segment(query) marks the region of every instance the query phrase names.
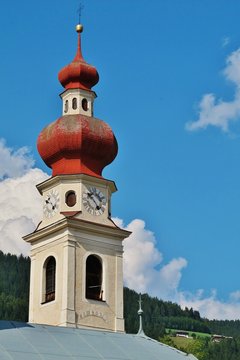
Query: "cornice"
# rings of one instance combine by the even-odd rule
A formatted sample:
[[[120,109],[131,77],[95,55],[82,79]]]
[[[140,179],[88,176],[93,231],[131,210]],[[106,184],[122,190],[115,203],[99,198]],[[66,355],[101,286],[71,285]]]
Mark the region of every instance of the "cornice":
[[[36,185],[37,188],[41,196],[44,190],[49,188],[60,184],[63,182],[68,182],[66,181],[75,182],[79,182],[79,180],[82,180],[90,183],[108,186],[113,194],[115,191],[116,193],[117,189],[115,182],[111,180],[96,177],[84,174],[71,174],[67,175],[57,175],[46,180],[41,183]]]
[[[84,220],[80,219],[69,218],[65,218],[56,222],[45,227],[35,231],[23,237],[23,240],[29,243],[32,243],[62,230],[70,229],[75,229],[79,231],[84,231],[92,234],[103,235],[116,238],[121,241],[130,236],[131,232],[122,229],[116,226],[111,226],[103,224],[99,224]]]

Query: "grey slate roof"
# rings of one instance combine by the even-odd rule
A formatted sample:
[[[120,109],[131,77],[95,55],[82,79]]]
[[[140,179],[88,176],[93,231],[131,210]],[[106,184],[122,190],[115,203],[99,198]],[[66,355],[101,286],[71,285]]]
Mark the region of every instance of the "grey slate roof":
[[[7,321],[0,321],[0,360],[41,360],[62,360],[66,359],[83,360],[178,360],[191,360],[196,359],[194,356],[185,354],[172,348],[147,337],[122,333],[115,333],[103,331],[50,326]]]

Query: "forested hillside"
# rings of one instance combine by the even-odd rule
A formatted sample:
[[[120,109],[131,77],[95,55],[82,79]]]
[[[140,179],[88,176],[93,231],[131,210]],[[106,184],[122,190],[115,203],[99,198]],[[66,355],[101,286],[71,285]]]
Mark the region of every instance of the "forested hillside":
[[[216,334],[223,334],[226,336],[231,336],[235,337],[240,336],[240,320],[214,320],[208,321],[210,320],[205,320],[206,325],[211,329],[211,333]]]
[[[23,321],[27,321],[28,317],[28,303],[29,285],[30,263],[29,259],[22,256],[18,257],[17,256],[8,254],[6,255],[0,250],[0,319],[13,320]]]
[[[144,327],[146,331],[148,335],[148,328],[160,326],[162,330],[160,333],[162,334],[166,328],[187,330],[188,331],[202,332],[212,334],[218,334],[235,337],[240,337],[240,320],[210,320],[202,318],[201,317],[198,311],[194,311],[191,307],[190,309],[186,308],[183,310],[178,304],[164,301],[151,297],[147,294],[142,294],[142,305],[144,312]],[[137,316],[139,294],[132,290],[125,288],[124,290],[125,322],[127,331],[133,333],[137,331],[139,322]],[[157,339],[159,337],[158,332],[155,332],[150,336]],[[238,359],[240,360],[240,354]]]
[[[187,308],[183,309],[178,305],[171,302],[167,302],[151,297],[146,294],[142,294],[142,307],[144,311],[144,331],[149,336],[190,353],[196,355],[199,360],[240,360],[240,321],[231,321],[209,320],[201,318],[199,312]],[[5,255],[0,250],[0,320],[8,320],[27,321],[28,313],[29,278],[30,270],[30,259],[22,256],[18,257],[10,254]],[[126,331],[130,333],[137,333],[139,325],[139,321],[137,313],[139,296],[135,291],[125,288],[124,291],[124,307]],[[219,343],[213,343],[210,336],[199,336],[194,334],[194,339],[191,340],[182,347],[176,344],[171,336],[166,333],[166,329],[177,329],[200,332],[207,334],[219,334],[233,337],[233,339],[227,339],[223,340]]]

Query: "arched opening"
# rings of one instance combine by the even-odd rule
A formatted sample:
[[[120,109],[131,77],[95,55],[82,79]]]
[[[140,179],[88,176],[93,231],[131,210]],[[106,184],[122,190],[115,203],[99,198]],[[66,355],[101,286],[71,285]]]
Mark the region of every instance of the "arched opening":
[[[83,98],[82,101],[82,109],[85,111],[89,110],[88,109],[88,102],[86,98]]]
[[[86,298],[88,299],[92,299],[101,301],[103,300],[102,279],[102,263],[99,257],[98,257],[94,255],[90,255],[87,259],[86,264]]]
[[[49,302],[55,300],[55,296],[56,270],[56,261],[54,257],[52,256],[51,256],[46,260],[45,265],[45,302]]]
[[[64,111],[64,113],[67,113],[68,111],[68,106],[69,108],[68,101],[67,99],[65,102]]]
[[[73,191],[71,190],[67,192],[65,197],[65,201],[66,203],[69,207],[73,207],[76,203],[76,193]]]
[[[73,98],[72,101],[72,107],[75,111],[77,108],[77,98]]]

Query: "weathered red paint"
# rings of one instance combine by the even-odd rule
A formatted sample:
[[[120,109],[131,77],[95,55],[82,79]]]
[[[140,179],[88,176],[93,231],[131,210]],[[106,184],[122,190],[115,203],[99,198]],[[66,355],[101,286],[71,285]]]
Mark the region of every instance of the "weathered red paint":
[[[99,119],[78,114],[79,115],[66,115],[61,117],[43,129],[38,138],[37,145],[39,153],[46,165],[52,168],[52,176],[63,174],[78,174],[82,173],[98,177],[102,177],[102,172],[103,168],[114,160],[117,154],[118,148],[116,139],[111,129],[106,123]]]
[[[78,89],[91,90],[92,87],[97,84],[99,80],[99,76],[97,71],[95,67],[91,65],[87,64],[83,58],[81,50],[81,36],[79,32],[78,37],[78,47],[76,55],[73,61],[68,65],[61,69],[58,75],[59,80],[62,85],[65,89]]]

